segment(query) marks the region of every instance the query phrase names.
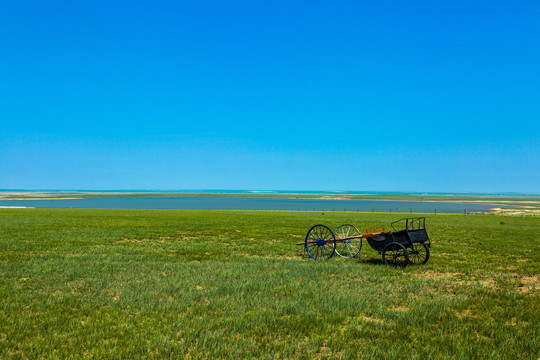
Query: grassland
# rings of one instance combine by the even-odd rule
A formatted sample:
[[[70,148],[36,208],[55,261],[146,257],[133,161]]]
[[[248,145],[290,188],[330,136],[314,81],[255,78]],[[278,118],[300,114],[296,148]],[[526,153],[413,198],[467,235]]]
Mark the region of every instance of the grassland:
[[[0,358],[163,358],[354,358],[537,359],[540,354],[540,299],[538,278],[540,259],[540,217],[528,216],[450,215],[427,215],[428,232],[433,242],[431,258],[427,265],[395,269],[382,265],[380,256],[365,244],[357,260],[334,258],[320,264],[305,257],[302,247],[295,246],[313,224],[322,223],[334,228],[343,223],[352,223],[361,228],[377,224],[386,224],[400,216],[394,214],[242,211],[15,209],[0,209]]]

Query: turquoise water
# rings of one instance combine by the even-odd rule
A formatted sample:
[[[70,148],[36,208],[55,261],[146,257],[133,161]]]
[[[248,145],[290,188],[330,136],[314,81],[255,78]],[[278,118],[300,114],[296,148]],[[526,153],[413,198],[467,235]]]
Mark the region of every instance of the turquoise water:
[[[282,210],[305,211],[340,211],[411,212],[434,213],[457,213],[486,211],[497,206],[476,204],[435,202],[402,201],[366,200],[336,200],[302,199],[261,198],[222,197],[123,197],[117,198],[60,199],[56,200],[0,200],[0,206],[22,206],[42,208],[90,208],[95,209],[99,208],[106,209],[213,209],[236,210]]]

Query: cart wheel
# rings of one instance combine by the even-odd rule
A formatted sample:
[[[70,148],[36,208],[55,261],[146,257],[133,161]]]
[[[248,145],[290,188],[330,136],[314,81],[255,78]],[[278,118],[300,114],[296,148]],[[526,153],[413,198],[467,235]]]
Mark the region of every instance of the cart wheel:
[[[345,240],[342,242],[336,242],[336,253],[340,256],[346,258],[352,258],[356,256],[360,251],[362,246],[362,238],[354,239]],[[339,226],[334,233],[334,237],[338,240],[342,238],[346,238],[354,236],[359,236],[361,235],[358,229],[352,225],[347,224]]]
[[[429,260],[430,254],[429,247],[425,244],[416,244],[413,248],[409,253],[409,259],[412,264],[425,264]]]
[[[386,265],[389,265],[395,267],[399,266],[402,267],[406,267],[409,261],[408,252],[404,246],[395,242],[393,242],[386,245],[382,253],[383,261]]]
[[[314,225],[308,232],[306,236],[305,243],[305,248],[307,252],[310,257],[317,261],[328,260],[334,254],[336,246],[335,238],[331,230],[327,227],[323,225]]]

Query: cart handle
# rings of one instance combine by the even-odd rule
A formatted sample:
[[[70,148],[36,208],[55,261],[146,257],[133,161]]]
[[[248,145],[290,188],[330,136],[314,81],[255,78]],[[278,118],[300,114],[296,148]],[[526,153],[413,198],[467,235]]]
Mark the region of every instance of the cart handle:
[[[343,242],[348,240],[365,238],[369,238],[375,235],[377,235],[385,233],[384,231],[380,231],[380,232],[367,233],[362,235],[348,237],[337,239],[333,242],[338,243]],[[314,241],[308,241],[307,244],[315,244],[318,242]],[[300,243],[296,243],[296,245],[303,245],[307,243],[305,241]],[[326,242],[330,242],[332,241],[328,241]]]

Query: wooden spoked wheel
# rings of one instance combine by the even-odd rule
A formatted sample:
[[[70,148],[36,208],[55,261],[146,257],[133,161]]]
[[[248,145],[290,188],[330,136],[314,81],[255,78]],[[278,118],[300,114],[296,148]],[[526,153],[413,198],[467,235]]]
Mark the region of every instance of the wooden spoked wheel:
[[[425,244],[417,244],[410,250],[409,251],[409,261],[413,264],[425,264],[429,260],[430,254],[429,247]]]
[[[358,229],[354,226],[349,224],[339,226],[335,231],[334,234],[336,241],[336,253],[340,256],[346,258],[352,258],[356,256],[360,251],[362,246],[362,238],[355,239],[351,239],[340,241],[340,239],[352,237],[361,235]]]
[[[315,260],[318,261],[328,260],[334,254],[336,246],[335,239],[333,232],[327,227],[323,225],[314,225],[308,232],[306,236],[305,243],[305,248],[309,256]]]
[[[408,252],[404,246],[395,242],[393,242],[386,245],[384,249],[382,254],[383,262],[387,265],[395,267],[406,267],[409,262]]]

